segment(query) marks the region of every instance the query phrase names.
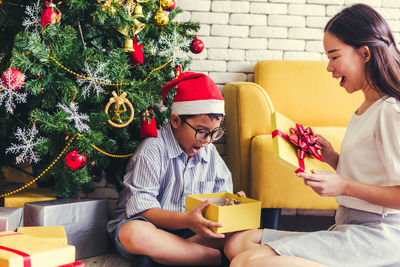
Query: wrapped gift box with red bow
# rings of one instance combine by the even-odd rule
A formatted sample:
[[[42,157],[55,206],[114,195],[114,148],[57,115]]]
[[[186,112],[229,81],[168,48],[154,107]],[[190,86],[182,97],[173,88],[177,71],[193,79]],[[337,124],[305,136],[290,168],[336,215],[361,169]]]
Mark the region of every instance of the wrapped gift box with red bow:
[[[321,162],[321,146],[318,141],[318,139],[310,127],[305,127],[292,121],[278,112],[274,112],[271,117],[273,145],[274,158],[290,169],[297,173],[300,172],[311,172],[311,170],[321,170],[327,168],[326,163]]]
[[[62,244],[49,239],[30,236],[21,233],[9,232],[0,232],[0,266],[4,266],[15,267],[19,266],[30,267],[46,267],[57,266],[67,264],[75,261],[75,247],[70,245]]]

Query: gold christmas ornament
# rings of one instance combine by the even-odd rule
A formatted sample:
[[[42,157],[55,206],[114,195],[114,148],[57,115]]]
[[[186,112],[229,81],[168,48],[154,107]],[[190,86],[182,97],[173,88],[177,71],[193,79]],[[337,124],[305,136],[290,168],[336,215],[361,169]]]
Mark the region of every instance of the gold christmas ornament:
[[[134,109],[132,105],[128,99],[126,98],[127,94],[126,92],[122,93],[119,97],[115,91],[112,91],[112,93],[113,97],[111,97],[105,108],[105,113],[108,114],[108,110],[113,103],[115,106],[114,111],[114,115],[112,119],[112,120],[107,120],[109,124],[115,127],[120,128],[124,127],[131,123],[134,117]],[[126,112],[127,110],[126,106],[127,104],[129,108],[131,113],[129,118],[126,122],[122,122],[121,117],[120,119],[120,114]],[[115,120],[119,123],[115,123],[113,120]],[[121,111],[121,104],[123,108]]]
[[[116,10],[112,5],[112,3],[119,3],[118,0],[98,0],[98,4],[99,3],[104,1],[105,2],[102,6],[102,8],[101,6],[103,12],[106,11],[111,12],[109,13],[113,14],[117,11]]]
[[[124,8],[130,13],[128,14],[132,14],[133,11],[134,13],[134,9],[136,5],[133,1],[134,0],[128,0],[124,6]]]
[[[173,2],[172,0],[161,0],[160,3],[160,4],[163,9],[169,9],[171,6]]]
[[[169,22],[169,18],[167,13],[160,7],[159,11],[157,13],[154,18],[159,26],[164,26],[168,24]]]
[[[141,31],[143,30],[146,25],[147,24],[145,24],[141,22],[137,19],[134,19],[134,21],[135,27],[133,28],[132,29],[134,35],[136,35]]]
[[[142,7],[138,2],[134,9],[134,17],[137,18],[144,18],[143,12],[143,8]]]
[[[127,38],[125,39],[124,48],[124,52],[133,52],[136,50],[133,47],[133,40],[131,38]]]
[[[128,36],[130,27],[129,26],[129,25],[124,26],[126,27],[120,27],[116,29],[122,34],[126,36]]]
[[[3,0],[0,0],[0,5],[4,4],[3,3]]]

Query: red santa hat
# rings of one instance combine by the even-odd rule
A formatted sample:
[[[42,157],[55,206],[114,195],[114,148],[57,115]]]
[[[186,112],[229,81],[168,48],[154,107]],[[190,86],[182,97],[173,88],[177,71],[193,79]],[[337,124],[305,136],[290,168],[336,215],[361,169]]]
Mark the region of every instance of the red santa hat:
[[[179,75],[179,77],[164,85],[161,91],[162,98],[164,99],[171,89],[177,86],[177,92],[174,98],[173,98],[172,113],[176,113],[180,115],[187,115],[208,114],[212,113],[219,114],[224,114],[224,100],[220,91],[216,84],[207,75],[200,73],[188,72],[184,72]]]

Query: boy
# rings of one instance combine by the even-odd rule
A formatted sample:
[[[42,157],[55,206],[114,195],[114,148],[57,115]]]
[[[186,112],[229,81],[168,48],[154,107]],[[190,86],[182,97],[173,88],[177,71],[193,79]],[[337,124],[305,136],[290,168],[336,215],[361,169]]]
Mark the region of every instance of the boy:
[[[220,224],[205,219],[201,211],[210,204],[207,200],[189,212],[185,212],[185,196],[191,194],[199,194],[221,192],[232,192],[231,174],[212,143],[223,136],[225,130],[220,126],[224,115],[224,100],[216,84],[207,76],[201,73],[185,72],[163,87],[161,93],[163,100],[171,89],[177,85],[177,93],[174,97],[170,121],[158,131],[158,137],[145,139],[130,160],[124,180],[124,188],[121,192],[117,210],[117,218],[109,222],[108,231],[113,237],[117,251],[127,259],[136,259],[141,255],[146,255],[158,263],[172,265],[221,265],[222,259],[220,249],[224,247],[225,235],[213,233],[210,227],[221,227]],[[242,191],[238,195],[245,196]]]

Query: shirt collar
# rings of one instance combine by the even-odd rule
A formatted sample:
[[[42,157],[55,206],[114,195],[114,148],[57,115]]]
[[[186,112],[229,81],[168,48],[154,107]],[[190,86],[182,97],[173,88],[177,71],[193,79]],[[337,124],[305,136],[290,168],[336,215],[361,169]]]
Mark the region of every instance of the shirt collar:
[[[181,156],[183,153],[186,156],[185,152],[183,150],[176,139],[174,135],[169,121],[163,128],[163,130],[161,134],[164,140],[167,150],[168,157],[172,159]],[[201,158],[202,159],[207,162],[209,159],[209,148],[210,147],[206,146],[193,156],[196,162],[199,162]]]

